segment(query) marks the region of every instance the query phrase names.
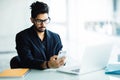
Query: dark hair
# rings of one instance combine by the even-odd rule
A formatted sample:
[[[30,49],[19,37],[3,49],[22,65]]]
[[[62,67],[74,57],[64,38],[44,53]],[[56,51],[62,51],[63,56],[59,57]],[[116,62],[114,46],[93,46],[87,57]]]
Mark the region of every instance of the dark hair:
[[[38,14],[45,13],[49,13],[49,8],[47,4],[42,2],[37,1],[31,4],[33,5],[29,6],[31,7],[31,17],[33,18],[37,17]]]

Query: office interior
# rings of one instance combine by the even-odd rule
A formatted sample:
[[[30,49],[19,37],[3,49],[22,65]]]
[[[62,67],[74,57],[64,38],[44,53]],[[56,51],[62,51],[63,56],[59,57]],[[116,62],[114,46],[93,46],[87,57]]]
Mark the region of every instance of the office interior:
[[[117,44],[119,47],[120,41],[120,0],[39,0],[37,1],[42,1],[47,3],[50,7],[50,12],[49,14],[51,18],[51,22],[48,25],[47,29],[51,30],[59,34],[61,37],[63,45],[64,45],[63,50],[67,50],[67,54],[68,54],[73,57],[72,58],[76,60],[80,59],[81,54],[83,49],[87,46],[91,46],[110,42],[111,43]],[[37,0],[0,0],[0,69],[3,70],[10,67],[9,63],[11,58],[15,55],[17,55],[15,47],[15,36],[18,32],[31,26],[32,24],[30,20],[30,4],[36,1]]]

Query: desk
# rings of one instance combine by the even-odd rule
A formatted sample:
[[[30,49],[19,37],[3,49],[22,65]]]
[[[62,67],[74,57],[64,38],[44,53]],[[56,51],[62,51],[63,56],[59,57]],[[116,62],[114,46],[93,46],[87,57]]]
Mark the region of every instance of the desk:
[[[120,80],[120,75],[108,75],[104,74],[104,70],[102,70],[86,74],[82,75],[76,75],[64,73],[58,72],[54,69],[42,70],[32,70],[34,69],[30,70],[23,78],[0,78],[0,80]]]

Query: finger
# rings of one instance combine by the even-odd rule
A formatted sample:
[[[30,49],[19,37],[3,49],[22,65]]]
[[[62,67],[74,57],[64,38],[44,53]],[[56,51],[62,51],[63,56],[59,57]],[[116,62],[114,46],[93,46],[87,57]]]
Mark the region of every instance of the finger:
[[[59,66],[64,65],[64,60],[60,60],[59,64],[61,65]]]
[[[55,55],[51,57],[50,60],[56,60],[57,59],[57,55]]]
[[[67,58],[65,57],[60,58],[63,60],[64,60]]]
[[[63,66],[64,64],[64,62],[62,62],[61,61],[60,66]]]
[[[56,55],[55,54],[52,58],[56,60],[58,56]]]

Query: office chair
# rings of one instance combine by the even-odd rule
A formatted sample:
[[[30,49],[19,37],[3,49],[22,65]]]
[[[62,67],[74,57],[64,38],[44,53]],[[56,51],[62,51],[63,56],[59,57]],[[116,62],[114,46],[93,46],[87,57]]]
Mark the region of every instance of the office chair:
[[[20,64],[20,58],[18,56],[14,56],[10,61],[10,66],[12,69],[15,68],[20,68],[21,67]]]

